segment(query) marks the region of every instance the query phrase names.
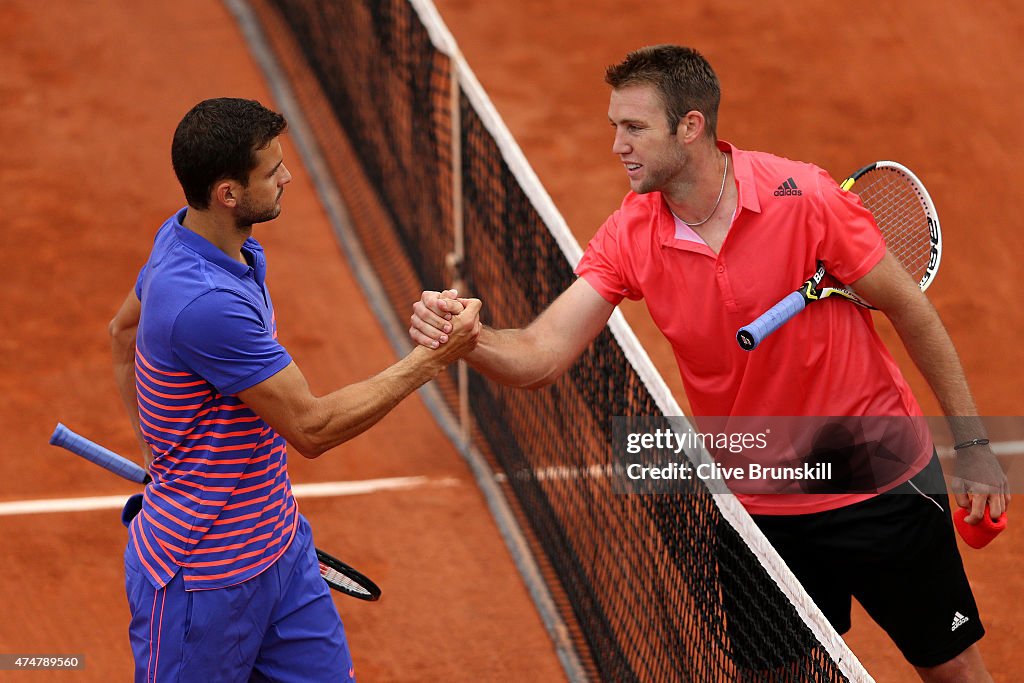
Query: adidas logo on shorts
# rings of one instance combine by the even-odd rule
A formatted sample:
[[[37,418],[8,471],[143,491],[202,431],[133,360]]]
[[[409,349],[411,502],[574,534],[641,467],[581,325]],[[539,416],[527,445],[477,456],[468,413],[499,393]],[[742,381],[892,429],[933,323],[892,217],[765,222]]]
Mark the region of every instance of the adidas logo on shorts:
[[[784,181],[773,194],[778,197],[785,196],[802,196],[802,191],[797,186],[793,178],[791,177]]]
[[[962,625],[968,621],[968,617],[965,616],[958,612],[956,612],[953,619],[951,631],[955,631],[958,627]]]

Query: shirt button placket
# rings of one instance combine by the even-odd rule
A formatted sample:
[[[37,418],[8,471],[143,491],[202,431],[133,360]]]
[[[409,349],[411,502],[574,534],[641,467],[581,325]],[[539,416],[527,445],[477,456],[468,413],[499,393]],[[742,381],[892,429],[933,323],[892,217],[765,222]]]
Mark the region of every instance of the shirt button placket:
[[[716,276],[719,288],[728,311],[735,311],[738,309],[735,299],[728,277],[726,265],[720,261],[716,265]]]

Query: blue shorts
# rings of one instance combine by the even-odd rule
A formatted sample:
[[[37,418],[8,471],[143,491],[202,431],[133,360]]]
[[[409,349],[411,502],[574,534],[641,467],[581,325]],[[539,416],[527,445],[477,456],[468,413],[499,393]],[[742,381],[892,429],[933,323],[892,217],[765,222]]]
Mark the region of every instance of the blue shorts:
[[[259,575],[241,584],[221,589],[185,591],[181,571],[163,588],[156,591],[131,551],[125,553],[126,591],[132,615],[129,632],[135,663],[135,681],[197,681],[222,682],[271,681],[280,682],[355,681],[352,662],[342,623],[327,586],[320,575],[309,523],[300,515],[295,537],[281,559]]]

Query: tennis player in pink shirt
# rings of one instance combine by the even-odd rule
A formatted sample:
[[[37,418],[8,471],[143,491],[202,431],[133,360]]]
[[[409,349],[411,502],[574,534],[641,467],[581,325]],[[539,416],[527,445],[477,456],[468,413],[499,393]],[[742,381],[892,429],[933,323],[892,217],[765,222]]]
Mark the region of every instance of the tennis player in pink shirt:
[[[664,45],[639,49],[606,70],[606,82],[612,87],[608,117],[614,132],[613,152],[622,162],[631,190],[593,237],[575,271],[579,277],[537,319],[520,329],[483,329],[477,347],[467,358],[471,366],[495,382],[532,389],[548,385],[565,373],[603,328],[622,299],[645,300],[653,320],[671,344],[697,424],[703,416],[846,416],[903,420],[909,431],[899,439],[900,474],[872,489],[806,493],[743,493],[739,498],[839,633],[848,631],[853,596],[888,633],[925,682],[991,682],[976,643],[985,634],[954,538],[948,497],[930,434],[919,428],[921,408],[864,309],[836,299],[809,307],[749,353],[735,343],[735,333],[810,276],[820,260],[833,277],[849,285],[889,318],[948,416],[957,442],[977,443],[958,454],[982,483],[954,480],[957,505],[968,509],[967,522],[977,524],[986,510],[997,519],[1010,502],[1006,481],[988,447],[957,353],[935,309],[887,248],[871,214],[821,168],[767,154],[743,150],[716,137],[720,84],[710,64],[692,48]],[[445,343],[449,316],[463,310],[454,292],[426,292],[414,306],[410,335],[415,342],[433,348]]]

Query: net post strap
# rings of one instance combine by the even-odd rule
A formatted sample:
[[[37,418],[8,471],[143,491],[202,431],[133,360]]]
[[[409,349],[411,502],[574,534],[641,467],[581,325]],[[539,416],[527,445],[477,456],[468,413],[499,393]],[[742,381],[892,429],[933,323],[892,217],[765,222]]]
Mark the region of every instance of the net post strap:
[[[452,200],[453,246],[449,261],[451,272],[451,287],[462,293],[465,287],[462,268],[465,254],[463,196],[462,178],[461,93],[458,64],[453,59],[451,67],[452,71],[450,105],[451,127]],[[459,359],[457,368],[460,434],[462,441],[459,448],[468,448],[471,442],[471,421],[469,400],[469,370],[466,361]]]

